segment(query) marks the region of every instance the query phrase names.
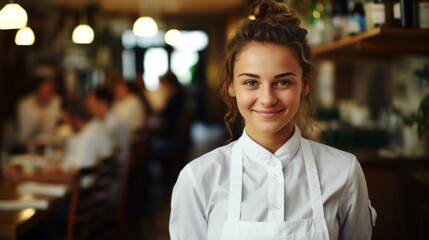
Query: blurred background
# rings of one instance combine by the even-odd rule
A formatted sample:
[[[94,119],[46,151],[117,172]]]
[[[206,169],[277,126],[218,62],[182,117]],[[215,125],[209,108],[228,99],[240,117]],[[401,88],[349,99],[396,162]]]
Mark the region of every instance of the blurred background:
[[[0,9],[11,3],[19,4],[26,12],[28,21],[19,27],[8,27],[10,17],[5,19],[0,11],[0,123],[2,163],[6,163],[9,156],[23,150],[16,148],[20,140],[17,134],[20,130],[17,106],[20,99],[36,89],[36,79],[47,78],[53,80],[56,94],[63,100],[78,98],[85,100],[89,92],[102,85],[114,93],[118,80],[126,83],[133,94],[140,98],[144,114],[142,123],[130,132],[131,164],[127,196],[127,226],[123,237],[133,239],[168,239],[169,194],[178,172],[188,161],[224,143],[227,137],[223,125],[223,107],[216,91],[218,66],[226,41],[231,37],[241,20],[248,17],[248,9],[253,0],[219,0],[215,1],[193,0],[19,0],[13,1],[1,0]],[[428,0],[400,0],[367,1],[355,0],[287,0],[288,4],[298,13],[304,25],[310,32],[308,37],[313,49],[313,58],[317,71],[313,89],[317,124],[315,139],[355,154],[364,169],[372,202],[379,215],[374,232],[374,239],[429,239],[429,217],[429,47]],[[162,78],[173,75],[177,78],[176,90],[166,87]],[[172,93],[180,92],[180,106],[170,105]],[[174,125],[169,133],[159,131],[160,127]],[[169,108],[177,110],[165,114]]]

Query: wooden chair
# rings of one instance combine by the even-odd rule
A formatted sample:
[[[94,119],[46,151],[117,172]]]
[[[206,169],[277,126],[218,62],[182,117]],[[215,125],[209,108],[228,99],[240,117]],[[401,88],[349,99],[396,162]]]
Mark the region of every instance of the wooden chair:
[[[96,166],[80,169],[72,184],[72,190],[70,206],[66,232],[66,240],[79,239],[86,239],[93,238],[92,231],[100,229],[102,225],[103,215],[108,210],[109,200],[112,183],[115,179],[116,156],[112,154],[112,156],[102,159]],[[87,186],[83,185],[85,183],[89,184]]]

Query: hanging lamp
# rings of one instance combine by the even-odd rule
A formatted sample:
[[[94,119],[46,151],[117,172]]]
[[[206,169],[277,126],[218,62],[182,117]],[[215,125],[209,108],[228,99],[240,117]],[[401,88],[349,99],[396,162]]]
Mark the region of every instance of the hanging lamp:
[[[143,37],[151,37],[156,35],[158,31],[158,27],[157,24],[154,19],[148,16],[145,16],[138,18],[134,24],[133,25],[133,32],[136,36]]]
[[[87,24],[80,24],[73,30],[72,37],[72,41],[77,44],[89,44],[93,42],[94,38],[94,32],[92,28]]]
[[[152,37],[156,35],[158,31],[158,26],[156,22],[152,17],[148,16],[141,16],[134,22],[133,27],[133,32],[136,36],[141,37]],[[152,12],[156,12],[154,8],[152,7],[151,9],[151,2],[149,1],[147,5],[148,9],[152,11]],[[140,0],[138,8],[140,13],[142,12],[142,1],[144,0]]]
[[[0,11],[0,29],[6,30],[7,29],[19,29],[25,27],[27,24],[28,18],[27,13],[24,8],[23,8],[18,4],[11,1],[3,7]]]
[[[16,45],[25,46],[29,46],[34,44],[35,40],[35,36],[33,30],[29,27],[28,26],[20,29],[19,29],[15,37],[15,43]]]
[[[73,30],[72,35],[72,41],[77,44],[89,44],[93,42],[94,40],[94,31],[90,25],[88,23],[89,12],[88,8],[87,8],[83,10],[83,15],[81,11],[80,24]]]

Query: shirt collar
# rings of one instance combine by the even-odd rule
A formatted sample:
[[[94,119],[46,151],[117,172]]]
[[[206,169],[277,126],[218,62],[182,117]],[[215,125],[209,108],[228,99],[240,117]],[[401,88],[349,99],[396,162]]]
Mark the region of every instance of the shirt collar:
[[[248,158],[253,160],[259,162],[264,165],[269,163],[270,165],[272,157],[279,159],[282,163],[283,167],[287,165],[293,158],[297,152],[300,146],[300,141],[301,133],[298,126],[294,125],[294,133],[291,138],[287,141],[273,154],[269,151],[257,143],[253,140],[247,135],[246,131],[245,129],[242,136],[243,146],[243,152]]]

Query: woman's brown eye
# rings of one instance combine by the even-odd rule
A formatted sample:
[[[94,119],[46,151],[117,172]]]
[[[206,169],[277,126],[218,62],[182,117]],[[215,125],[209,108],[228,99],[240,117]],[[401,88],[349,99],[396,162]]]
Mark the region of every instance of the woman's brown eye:
[[[255,86],[256,85],[256,81],[247,81],[246,80],[245,85],[250,86]]]
[[[281,80],[283,81],[280,81],[276,84],[282,86],[286,86],[290,85],[290,82],[286,80]]]

